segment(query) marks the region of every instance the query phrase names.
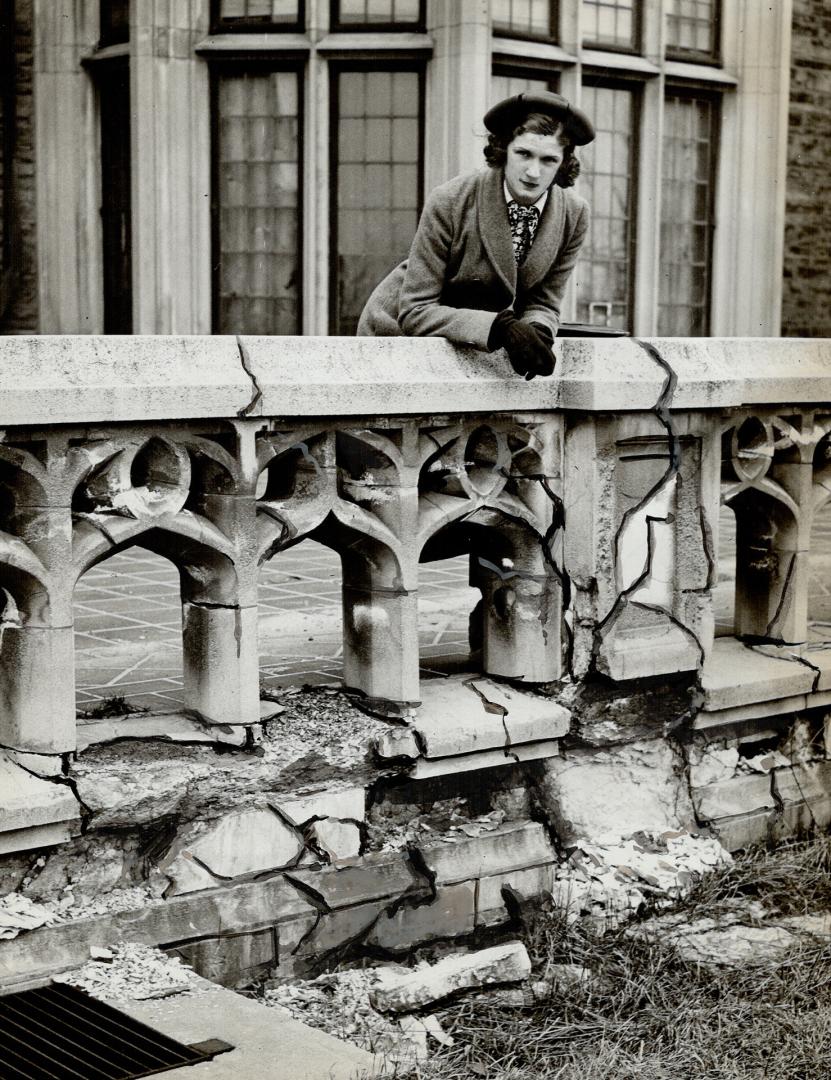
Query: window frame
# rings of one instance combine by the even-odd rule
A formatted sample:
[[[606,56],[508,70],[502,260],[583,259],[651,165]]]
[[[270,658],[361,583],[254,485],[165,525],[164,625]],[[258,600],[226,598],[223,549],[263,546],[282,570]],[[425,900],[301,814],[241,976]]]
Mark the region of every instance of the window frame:
[[[717,220],[719,161],[722,145],[721,127],[717,118],[717,111],[723,107],[723,91],[698,85],[667,80],[663,89],[663,107],[665,111],[667,97],[681,97],[690,100],[707,100],[713,108],[710,121],[713,140],[713,151],[710,156],[707,182],[709,195],[708,217],[706,224],[707,249],[706,264],[707,273],[706,310],[703,333],[695,336],[710,337],[712,328],[715,272],[714,267],[715,237]],[[661,319],[660,285],[659,284],[655,313],[655,331],[657,335]],[[658,224],[659,234],[663,223],[663,195],[662,191]],[[657,259],[659,268],[661,263],[660,235]],[[667,136],[665,124],[663,136]],[[662,185],[665,178],[662,174],[661,181]]]
[[[629,154],[629,179],[630,185],[629,202],[628,235],[626,244],[628,273],[626,296],[627,316],[625,331],[629,334],[637,334],[637,304],[638,298],[636,285],[638,244],[642,224],[640,218],[640,172],[639,167],[642,139],[642,129],[645,111],[643,96],[644,79],[633,77],[629,78],[587,67],[583,69],[581,76],[581,88],[588,86],[594,89],[624,90],[632,93],[632,125]],[[577,313],[577,297],[575,293],[575,318]],[[590,213],[593,208],[589,200]]]
[[[127,20],[126,27],[123,33],[114,33],[110,22],[107,16],[109,12],[109,0],[99,0],[99,33],[98,48],[102,49],[114,46],[123,46],[130,43],[130,0],[126,0],[126,8]]]
[[[722,0],[713,0],[714,5],[713,38],[714,43],[712,52],[706,52],[698,50],[686,50],[672,47],[667,45],[665,52],[666,59],[684,62],[720,66],[722,62],[722,55],[723,51],[722,40],[723,14],[722,9]]]
[[[298,200],[296,213],[298,222],[297,241],[297,300],[296,335],[279,335],[294,336],[303,334],[305,310],[304,270],[305,220],[305,182],[306,62],[304,57],[273,53],[225,57],[211,57],[209,68],[210,146],[210,236],[211,262],[211,334],[219,334],[221,272],[219,180],[219,84],[221,76],[225,75],[291,71],[296,75],[298,87]]]
[[[557,93],[558,91],[552,84],[560,85],[562,70],[551,65],[541,65],[539,61],[511,58],[511,63],[501,58],[492,59],[490,78],[501,77],[528,79],[534,79],[547,82],[549,91]]]
[[[0,99],[2,99],[3,119],[2,137],[0,142],[3,170],[0,186],[0,216],[2,220],[2,237],[0,241],[0,319],[10,302],[14,286],[15,269],[16,233],[13,201],[15,192],[14,175],[14,165],[16,141],[16,60],[15,56],[16,16],[14,0],[9,0],[4,11],[9,21],[0,23]]]
[[[633,26],[632,45],[627,45],[604,42],[589,38],[582,32],[583,11],[580,12],[581,20],[581,47],[588,50],[606,52],[629,56],[644,56],[644,30],[645,16],[643,0],[633,0],[632,14],[633,18]],[[584,0],[577,0],[578,4],[582,7]]]
[[[426,29],[426,0],[419,0],[419,13],[416,21],[408,22],[395,21],[383,23],[379,22],[368,22],[364,23],[347,21],[342,21],[340,17],[340,0],[330,0],[329,7],[329,32],[334,33],[423,33]]]
[[[306,0],[297,0],[298,18],[293,22],[274,22],[263,16],[244,17],[230,21],[221,17],[221,0],[211,0],[209,25],[211,34],[248,34],[271,33],[277,34],[288,33],[304,33],[306,25]]]
[[[419,95],[419,130],[418,153],[417,219],[419,219],[424,205],[426,128],[427,65],[425,61],[417,58],[398,60],[389,56],[382,65],[378,60],[332,58],[329,63],[328,119],[330,132],[328,169],[329,181],[328,236],[328,302],[327,333],[332,336],[337,335],[338,305],[338,186],[339,148],[336,123],[339,115],[340,77],[343,72],[367,72],[385,70],[396,72],[412,71],[418,75]]]
[[[544,34],[514,30],[492,19],[490,26],[492,37],[523,41],[540,42],[556,45],[560,45],[560,20],[562,0],[548,0],[549,10],[549,34]]]

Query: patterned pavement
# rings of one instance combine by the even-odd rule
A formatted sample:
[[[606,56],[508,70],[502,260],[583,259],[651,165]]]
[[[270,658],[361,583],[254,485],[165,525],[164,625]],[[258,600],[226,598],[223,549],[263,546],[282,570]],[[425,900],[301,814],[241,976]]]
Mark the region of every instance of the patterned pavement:
[[[178,575],[171,562],[136,548],[116,555],[86,574],[77,587],[75,608],[77,692],[78,708],[85,711],[116,695],[157,712],[179,709],[182,703],[181,617],[178,599]],[[299,546],[274,558],[262,570],[260,580],[260,612],[261,672],[264,683],[274,687],[337,681],[342,672],[340,589],[340,561],[333,551],[307,540]],[[467,618],[480,594],[469,586],[466,556],[423,566],[419,603],[422,666],[426,668],[468,656]],[[810,600],[812,642],[831,642],[831,503],[814,527]],[[727,512],[716,593],[717,634],[731,634],[734,572],[732,515]]]

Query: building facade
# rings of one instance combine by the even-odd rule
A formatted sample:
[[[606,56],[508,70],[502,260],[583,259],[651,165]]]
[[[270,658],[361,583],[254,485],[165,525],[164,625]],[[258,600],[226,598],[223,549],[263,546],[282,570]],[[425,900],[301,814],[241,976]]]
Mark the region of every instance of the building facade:
[[[483,162],[483,114],[492,102],[514,91],[556,89],[593,116],[599,136],[583,153],[579,189],[593,206],[592,231],[566,296],[564,318],[651,336],[817,334],[818,296],[828,291],[828,264],[811,278],[803,266],[813,198],[799,194],[805,162],[825,155],[821,139],[795,150],[794,116],[807,127],[790,89],[822,46],[811,26],[810,0],[417,0],[5,0],[2,4],[2,273],[0,328],[5,332],[352,334],[365,297],[382,275],[406,255],[426,190]]]

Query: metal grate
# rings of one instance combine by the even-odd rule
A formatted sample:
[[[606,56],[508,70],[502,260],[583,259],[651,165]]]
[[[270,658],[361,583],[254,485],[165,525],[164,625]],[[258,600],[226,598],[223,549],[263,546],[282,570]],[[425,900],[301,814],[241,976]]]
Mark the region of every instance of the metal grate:
[[[216,1054],[232,1047],[218,1041],[190,1046],[179,1043],[75,988],[56,984],[0,997],[0,1074],[4,1080],[130,1080],[209,1060]]]

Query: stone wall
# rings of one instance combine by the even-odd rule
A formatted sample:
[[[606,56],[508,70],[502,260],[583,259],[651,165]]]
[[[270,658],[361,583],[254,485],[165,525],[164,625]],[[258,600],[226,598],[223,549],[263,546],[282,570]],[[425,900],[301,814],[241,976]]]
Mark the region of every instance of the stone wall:
[[[827,240],[831,218],[831,182],[829,175],[831,152],[831,10],[825,0],[794,0],[793,37],[789,129],[782,335],[801,337],[831,337],[831,254]]]
[[[33,0],[16,0],[15,52],[16,56],[16,145],[13,164],[14,174],[14,210],[16,275],[14,288],[8,310],[0,316],[0,333],[32,333],[38,330],[35,166],[34,162],[33,35]]]

